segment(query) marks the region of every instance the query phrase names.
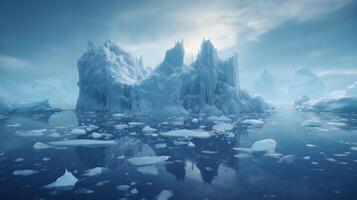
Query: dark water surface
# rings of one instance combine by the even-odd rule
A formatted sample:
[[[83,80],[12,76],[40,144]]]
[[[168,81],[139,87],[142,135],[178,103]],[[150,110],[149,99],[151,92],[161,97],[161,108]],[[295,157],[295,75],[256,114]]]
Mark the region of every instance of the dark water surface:
[[[159,133],[175,129],[203,129],[210,132],[215,123],[206,116],[194,116],[186,118],[175,118],[163,120],[90,113],[79,115],[72,111],[63,111],[50,116],[34,115],[26,116],[22,115],[0,116],[0,199],[155,199],[164,190],[172,194],[171,199],[277,199],[281,200],[302,199],[357,199],[357,115],[344,115],[301,113],[289,108],[279,108],[276,113],[262,116],[254,115],[228,116],[234,126],[234,130],[221,134],[216,134],[208,139],[163,137]],[[99,133],[99,140],[114,140],[116,145],[91,147],[79,146],[60,148],[34,149],[34,143],[39,142],[47,144],[52,141],[59,141],[67,139],[93,139],[92,132]],[[254,154],[236,151],[234,147],[250,147],[254,142],[269,138],[276,140],[277,146],[274,155]],[[64,174],[66,168],[79,180],[73,188],[69,190],[43,188]],[[127,159],[141,156],[170,156],[163,162],[139,167],[129,163]],[[251,126],[241,122],[246,119],[259,119],[266,123],[262,126]],[[103,166],[103,173],[87,177],[86,170]],[[42,136],[25,136],[20,134],[44,128]],[[36,170],[34,174],[23,176],[13,174],[15,170]],[[113,126],[126,123],[133,122],[143,122],[120,130]],[[75,128],[86,128],[88,133],[80,135],[70,132]],[[151,133],[141,131],[147,125],[158,130]],[[306,120],[318,121],[318,125]],[[192,122],[193,117],[198,119],[198,122]],[[301,125],[305,121],[305,126]]]

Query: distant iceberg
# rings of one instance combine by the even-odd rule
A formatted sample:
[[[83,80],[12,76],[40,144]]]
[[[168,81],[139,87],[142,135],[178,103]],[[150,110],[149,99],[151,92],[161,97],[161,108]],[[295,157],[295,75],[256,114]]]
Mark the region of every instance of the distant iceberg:
[[[272,109],[261,97],[253,97],[239,88],[239,77],[237,61],[237,56],[235,55],[224,61],[220,60],[215,49],[209,40],[204,40],[196,60],[189,66],[184,65],[184,52],[183,43],[179,42],[171,49],[167,51],[163,62],[151,72],[148,68],[143,66],[142,59],[135,58],[109,40],[102,46],[98,47],[92,42],[88,42],[88,49],[78,61],[79,80],[78,85],[80,90],[77,102],[77,111],[101,111],[144,114],[152,113],[159,114],[184,114],[205,112],[210,113],[217,113],[262,112]]]
[[[295,101],[295,107],[297,110],[304,111],[322,112],[345,113],[357,113],[357,96],[356,91],[357,81],[354,84],[348,87],[346,91],[339,91],[333,92],[327,97],[311,99],[306,96],[300,98]]]

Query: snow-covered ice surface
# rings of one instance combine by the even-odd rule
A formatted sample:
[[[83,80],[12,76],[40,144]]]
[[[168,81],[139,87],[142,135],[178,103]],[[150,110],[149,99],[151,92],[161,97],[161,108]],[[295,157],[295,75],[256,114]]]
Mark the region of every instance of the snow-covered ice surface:
[[[322,199],[327,200],[340,199],[355,200],[357,156],[357,114],[343,114],[304,112],[298,112],[290,108],[281,109],[277,106],[278,112],[270,114],[208,115],[200,114],[181,117],[167,117],[163,119],[153,119],[149,117],[120,113],[111,114],[90,112],[78,114],[68,110],[53,114],[49,117],[36,114],[24,115],[10,115],[0,119],[0,131],[2,138],[0,142],[0,195],[6,199],[50,199],[143,199],[275,199],[279,200],[292,199]]]
[[[252,96],[239,88],[238,58],[235,54],[226,60],[220,60],[217,51],[209,40],[204,40],[196,60],[187,67],[184,63],[184,50],[183,43],[177,42],[174,47],[166,52],[163,62],[150,73],[147,67],[143,66],[142,60],[134,57],[111,41],[107,42],[103,45],[98,47],[93,43],[89,41],[87,50],[78,61],[79,83],[79,96],[77,102],[77,111],[83,112],[88,111],[105,111],[110,112],[164,115],[186,115],[190,113],[211,113],[220,114],[224,113],[235,114],[241,112],[262,112],[269,111],[273,108],[258,96]]]

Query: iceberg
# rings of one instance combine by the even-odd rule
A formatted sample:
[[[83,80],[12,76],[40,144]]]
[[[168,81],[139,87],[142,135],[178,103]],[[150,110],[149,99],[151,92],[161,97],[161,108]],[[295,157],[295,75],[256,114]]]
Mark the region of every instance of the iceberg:
[[[62,189],[60,188],[67,189],[72,189],[78,181],[78,179],[70,172],[66,169],[64,174],[60,177],[56,179],[57,180],[45,186],[45,188],[55,188]]]
[[[293,78],[290,83],[288,87],[289,94],[296,98],[305,95],[309,96],[316,97],[323,95],[325,91],[325,87],[321,80],[312,72],[308,69],[304,67],[299,67],[295,70]]]
[[[78,112],[95,111],[105,111],[113,113],[125,113],[146,114],[154,113],[158,115],[175,115],[206,112],[219,114],[226,113],[234,114],[240,112],[265,112],[272,108],[260,97],[254,97],[239,88],[239,77],[237,59],[236,54],[224,61],[219,58],[216,50],[209,40],[203,40],[199,54],[195,62],[188,66],[184,65],[184,50],[182,42],[177,42],[174,47],[166,52],[163,62],[151,72],[148,68],[143,66],[142,59],[135,58],[109,40],[103,46],[97,47],[93,42],[89,42],[87,50],[78,61],[77,65],[79,74],[79,94],[76,108]]]

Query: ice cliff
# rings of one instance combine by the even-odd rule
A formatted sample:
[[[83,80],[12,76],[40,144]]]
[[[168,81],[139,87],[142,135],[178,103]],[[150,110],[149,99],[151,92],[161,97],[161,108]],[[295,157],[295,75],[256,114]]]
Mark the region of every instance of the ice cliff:
[[[152,113],[161,114],[184,114],[205,112],[214,113],[262,112],[272,108],[260,97],[252,97],[239,88],[239,75],[236,54],[224,61],[219,58],[216,50],[209,40],[204,40],[196,60],[189,66],[184,65],[184,48],[182,42],[177,42],[174,47],[166,52],[163,62],[151,72],[143,66],[142,59],[135,58],[109,40],[103,46],[97,47],[93,42],[89,42],[87,50],[77,62],[79,77],[78,85],[80,90],[77,102],[77,111],[93,111],[126,112],[144,114]]]

